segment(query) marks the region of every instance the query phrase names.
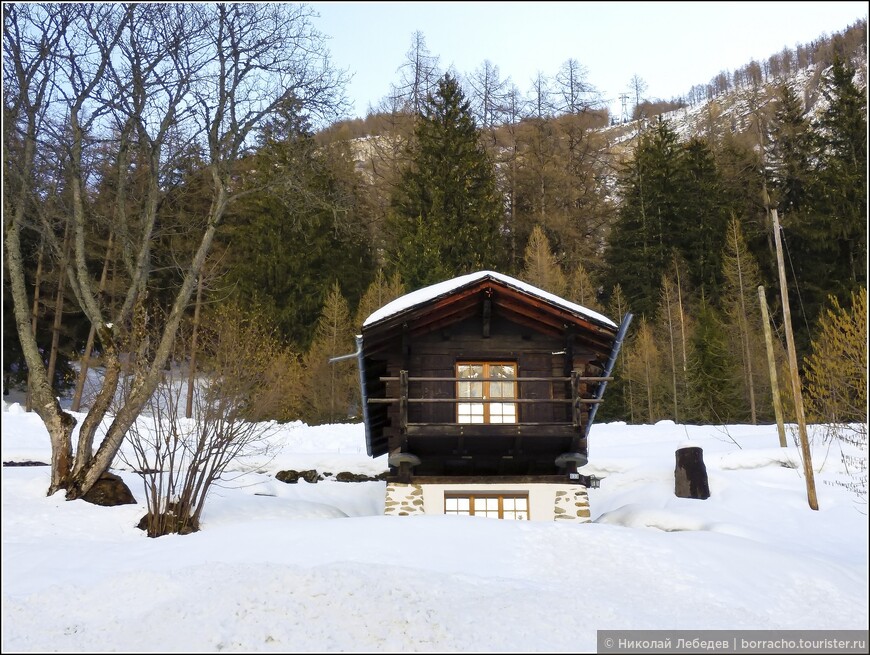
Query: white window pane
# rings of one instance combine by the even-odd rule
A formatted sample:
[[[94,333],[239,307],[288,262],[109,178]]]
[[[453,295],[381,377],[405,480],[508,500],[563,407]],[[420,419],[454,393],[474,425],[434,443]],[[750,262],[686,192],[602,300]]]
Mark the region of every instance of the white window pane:
[[[486,498],[486,507],[487,511],[493,511],[498,512],[498,506],[499,498]]]
[[[445,498],[445,507],[447,511],[458,511],[458,500],[460,499],[454,498]]]
[[[516,519],[521,520],[528,520],[528,516],[527,512],[517,512],[516,517]]]
[[[516,510],[521,510],[528,511],[528,498],[526,497],[515,498],[516,506]]]
[[[481,512],[481,513],[485,512],[486,508],[486,498],[474,498],[474,507],[475,513]]]
[[[516,498],[508,497],[503,498],[503,508],[506,513],[515,509]]]
[[[459,510],[467,513],[470,508],[470,499],[467,497],[457,498],[458,502],[458,508]]]

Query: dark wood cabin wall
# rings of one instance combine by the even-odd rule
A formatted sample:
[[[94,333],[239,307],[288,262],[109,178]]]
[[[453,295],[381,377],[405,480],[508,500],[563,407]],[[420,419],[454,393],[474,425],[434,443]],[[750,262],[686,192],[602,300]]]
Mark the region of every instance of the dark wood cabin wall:
[[[574,340],[572,361],[566,366],[566,341],[533,331],[497,316],[491,317],[489,337],[482,337],[481,321],[479,317],[470,318],[447,329],[408,338],[409,351],[406,358],[402,351],[402,339],[400,335],[382,348],[381,375],[395,377],[406,367],[410,377],[454,377],[456,360],[500,360],[517,362],[520,377],[562,377],[573,368],[587,373],[588,364],[594,355],[578,338]],[[520,403],[519,408],[519,422],[571,422],[572,416],[570,403]],[[451,403],[410,403],[409,408],[409,423],[455,423],[455,405]],[[520,382],[520,397],[532,399],[570,398],[570,383]],[[410,382],[410,397],[453,398],[455,394],[454,382]],[[384,432],[391,450],[400,446],[400,419],[398,402],[387,406]],[[400,394],[399,382],[387,382],[384,386],[384,397],[398,398]],[[585,405],[582,409],[585,420],[589,407]]]

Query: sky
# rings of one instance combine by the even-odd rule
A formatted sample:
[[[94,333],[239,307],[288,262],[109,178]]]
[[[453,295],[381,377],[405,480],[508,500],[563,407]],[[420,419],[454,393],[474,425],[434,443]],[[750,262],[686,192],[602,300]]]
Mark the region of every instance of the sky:
[[[107,508],[47,495],[49,467],[2,467],[2,653],[77,652],[596,652],[598,630],[864,630],[868,627],[868,505],[838,483],[849,481],[837,449],[815,425],[810,430],[819,510],[810,510],[797,446],[780,449],[775,425],[681,425],[665,420],[654,425],[595,424],[590,435],[590,461],[582,472],[603,478],[599,489],[589,489],[592,522],[514,521],[458,516],[383,516],[385,482],[281,483],[274,474],[286,469],[375,474],[386,469],[385,457],[368,458],[362,424],[310,426],[297,422],[279,425],[269,438],[278,451],[272,461],[238,463],[231,469],[236,478],[215,487],[207,500],[199,533],[149,538],[135,526],[146,511],[141,480],[120,460],[113,469],[131,488],[138,504]],[[2,408],[2,461],[49,461],[48,435],[38,417],[7,396]],[[674,450],[688,444],[702,447],[711,495],[706,501],[674,496]]]
[[[488,60],[498,68],[502,78],[510,77],[522,93],[527,93],[538,71],[552,78],[566,60],[574,58],[587,70],[588,80],[599,92],[615,116],[621,115],[620,94],[626,93],[635,74],[647,83],[647,98],[669,99],[686,94],[693,85],[707,83],[723,70],[730,71],[748,64],[751,60],[762,61],[785,48],[808,43],[822,35],[840,32],[868,13],[866,2],[798,2],[786,2],[317,2],[309,3],[319,15],[312,25],[327,37],[333,63],[354,76],[347,90],[357,116],[362,117],[390,92],[390,84],[397,84],[415,32],[420,31],[431,54],[438,57],[442,72],[451,68],[457,74],[470,75]]]

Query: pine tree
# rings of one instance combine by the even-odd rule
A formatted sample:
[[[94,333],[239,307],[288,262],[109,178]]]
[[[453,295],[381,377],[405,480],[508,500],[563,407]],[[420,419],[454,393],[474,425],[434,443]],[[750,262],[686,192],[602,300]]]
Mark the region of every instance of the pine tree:
[[[550,249],[549,240],[540,225],[535,225],[525,251],[525,266],[522,273],[524,281],[560,297],[565,295],[567,288],[566,278]]]
[[[412,290],[456,275],[500,266],[505,252],[501,231],[503,220],[502,202],[496,190],[494,169],[482,145],[469,105],[457,81],[448,74],[439,80],[436,93],[428,98],[416,127],[409,165],[404,171],[392,200],[388,225],[391,241],[389,248],[393,267]]]

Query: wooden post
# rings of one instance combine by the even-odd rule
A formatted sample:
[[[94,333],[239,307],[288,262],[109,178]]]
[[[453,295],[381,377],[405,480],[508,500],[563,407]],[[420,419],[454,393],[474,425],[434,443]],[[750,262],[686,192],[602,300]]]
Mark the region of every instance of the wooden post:
[[[788,446],[787,445],[781,401],[779,394],[778,381],[768,310],[765,296],[764,287],[760,285],[758,291],[763,323],[764,333],[771,385],[771,390],[774,409],[777,425],[780,446],[784,448]]]
[[[811,509],[818,510],[818,506],[812,464],[801,392],[801,386],[798,374],[798,365],[791,323],[790,310],[777,211],[776,209],[771,209],[779,276],[780,287],[790,368],[790,374],[801,450],[806,481],[808,502]]]
[[[400,386],[399,400],[400,422],[400,429],[403,435],[406,431],[408,422],[408,401],[409,393],[408,370],[400,370],[399,380]]]
[[[574,427],[579,429],[581,425],[580,387],[579,372],[575,370],[571,370],[571,396],[572,400],[571,404],[572,410],[572,422]]]

